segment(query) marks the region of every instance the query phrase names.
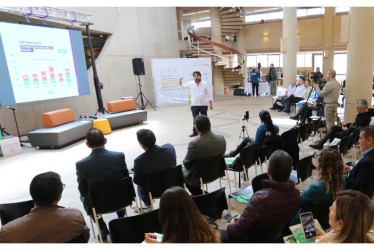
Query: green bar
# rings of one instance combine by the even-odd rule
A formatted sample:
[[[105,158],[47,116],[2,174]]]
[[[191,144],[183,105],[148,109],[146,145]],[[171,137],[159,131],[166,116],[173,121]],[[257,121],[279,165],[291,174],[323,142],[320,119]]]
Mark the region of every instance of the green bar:
[[[64,49],[60,49],[59,48],[58,53],[66,53],[66,50]]]

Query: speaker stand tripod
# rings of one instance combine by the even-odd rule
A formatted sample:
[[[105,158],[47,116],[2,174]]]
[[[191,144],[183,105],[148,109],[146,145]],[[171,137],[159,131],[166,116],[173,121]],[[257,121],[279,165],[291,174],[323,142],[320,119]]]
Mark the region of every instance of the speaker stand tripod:
[[[21,140],[21,136],[22,137],[26,136],[26,134],[20,134],[17,120],[15,112],[18,109],[12,108],[12,110],[16,126],[17,131],[17,135],[19,139],[20,143],[20,144],[22,147],[26,147],[27,146],[22,143],[28,143],[31,141],[27,140]],[[7,135],[11,135],[3,129],[1,130],[4,131]]]
[[[138,76],[139,93],[136,98],[136,104],[140,109],[144,110],[146,108],[147,104],[151,104],[149,105],[156,111],[155,107],[154,107],[148,99],[143,93],[141,87],[142,85],[141,84],[139,74]],[[141,106],[138,105],[137,101],[140,96],[141,104]],[[147,102],[144,105],[144,102],[143,97]]]
[[[242,125],[241,132],[239,136],[238,145],[238,147],[242,140],[243,140],[248,137],[249,139],[249,135],[246,127],[244,124],[245,119],[242,119]]]

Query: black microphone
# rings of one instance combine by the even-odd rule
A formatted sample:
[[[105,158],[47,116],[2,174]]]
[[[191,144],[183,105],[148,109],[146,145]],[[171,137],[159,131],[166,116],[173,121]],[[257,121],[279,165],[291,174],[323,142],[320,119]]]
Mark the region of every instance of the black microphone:
[[[16,110],[18,110],[18,108],[14,108],[14,107],[7,106],[7,109]]]

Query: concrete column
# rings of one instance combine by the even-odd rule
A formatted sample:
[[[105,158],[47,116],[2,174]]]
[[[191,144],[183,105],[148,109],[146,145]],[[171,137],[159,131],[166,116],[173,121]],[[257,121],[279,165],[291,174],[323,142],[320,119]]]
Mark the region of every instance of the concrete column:
[[[326,74],[328,70],[333,68],[334,62],[334,49],[333,45],[334,39],[333,34],[334,36],[334,25],[335,7],[325,7],[324,23],[323,30],[323,69],[321,69],[323,74],[326,75]]]
[[[183,25],[183,9],[181,8],[176,8],[177,10],[177,22],[178,34],[178,38],[179,40],[183,40],[183,29],[182,31]]]
[[[367,99],[369,107],[371,106],[374,62],[374,33],[370,31],[374,25],[374,8],[360,7],[352,7],[350,10],[350,31],[348,45],[346,86],[344,118],[344,122],[353,122],[357,114],[355,107],[356,100],[360,98]]]
[[[295,80],[297,73],[297,66],[296,64],[298,47],[297,32],[297,7],[285,7],[284,9],[283,28],[282,48],[283,54],[283,87],[287,88],[293,80]]]
[[[219,8],[217,7],[211,7],[210,9],[211,27],[211,40],[214,42],[222,44],[222,37],[221,22]],[[221,66],[213,66],[212,74],[214,87],[213,85],[213,93],[216,95],[223,95],[224,93],[224,80]],[[222,56],[222,49],[218,47],[213,47],[217,55]]]
[[[211,28],[211,40],[214,42],[222,44],[222,35],[221,22],[219,8],[217,7],[212,7],[210,8]],[[222,55],[222,49],[217,47],[214,47],[215,52],[216,50],[217,55]]]

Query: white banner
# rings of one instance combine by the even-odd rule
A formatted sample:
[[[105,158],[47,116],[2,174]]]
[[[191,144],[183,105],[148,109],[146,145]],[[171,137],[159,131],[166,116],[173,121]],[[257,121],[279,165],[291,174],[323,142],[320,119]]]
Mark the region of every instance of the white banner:
[[[212,77],[211,58],[166,58],[164,59],[151,59],[153,81],[154,85],[155,101],[155,105],[158,107],[162,107],[185,104],[189,104],[189,90],[182,90],[179,86],[179,78],[184,76],[183,84],[193,80],[193,71],[200,71],[202,81],[206,82],[212,86]]]

